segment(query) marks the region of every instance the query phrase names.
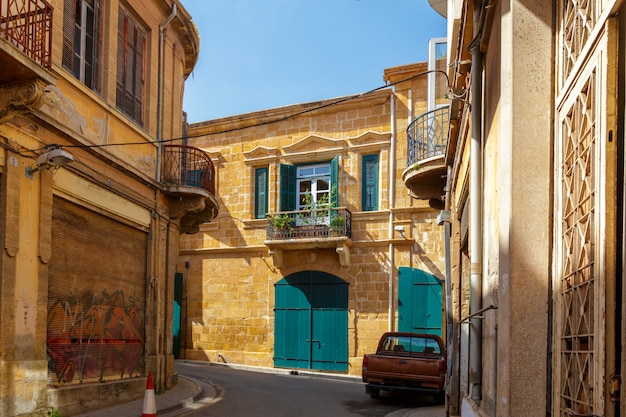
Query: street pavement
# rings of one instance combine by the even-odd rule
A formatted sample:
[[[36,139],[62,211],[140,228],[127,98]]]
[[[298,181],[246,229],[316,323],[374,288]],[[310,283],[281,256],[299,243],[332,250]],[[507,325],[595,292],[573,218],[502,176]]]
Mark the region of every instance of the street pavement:
[[[157,416],[162,417],[184,417],[206,406],[219,399],[219,392],[211,385],[179,374],[178,383],[173,388],[161,394],[155,396]],[[144,397],[136,400],[81,414],[75,417],[142,417]],[[400,409],[386,415],[385,417],[445,417],[445,410],[443,405],[436,406]],[[287,374],[294,371],[284,369],[251,367],[228,364],[229,367],[234,368],[253,370],[257,372],[265,370],[272,373],[283,373]],[[336,374],[326,374],[298,370],[298,374],[337,379],[353,379],[356,377]],[[210,366],[222,366],[218,363],[211,363]],[[193,361],[180,360],[180,362],[192,363]]]

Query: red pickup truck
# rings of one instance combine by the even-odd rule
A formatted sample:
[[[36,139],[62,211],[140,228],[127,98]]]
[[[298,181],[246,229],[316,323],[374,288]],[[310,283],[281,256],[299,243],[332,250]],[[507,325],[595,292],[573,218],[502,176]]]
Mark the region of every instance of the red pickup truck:
[[[440,402],[444,398],[446,367],[446,353],[443,340],[438,335],[402,332],[389,332],[382,335],[376,353],[364,355],[362,367],[362,378],[366,384],[366,393],[373,398],[379,397],[381,390],[406,390],[423,392],[433,394],[436,401]]]

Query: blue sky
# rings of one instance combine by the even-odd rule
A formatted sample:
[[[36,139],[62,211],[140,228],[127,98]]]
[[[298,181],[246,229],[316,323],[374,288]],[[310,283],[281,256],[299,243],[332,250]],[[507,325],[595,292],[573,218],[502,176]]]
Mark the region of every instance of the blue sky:
[[[182,0],[182,4],[191,14],[200,32],[200,53],[198,62],[185,87],[184,108],[191,123],[266,109],[366,92],[383,85],[383,72],[385,68],[427,60],[428,39],[446,36],[446,21],[429,6],[427,0]]]

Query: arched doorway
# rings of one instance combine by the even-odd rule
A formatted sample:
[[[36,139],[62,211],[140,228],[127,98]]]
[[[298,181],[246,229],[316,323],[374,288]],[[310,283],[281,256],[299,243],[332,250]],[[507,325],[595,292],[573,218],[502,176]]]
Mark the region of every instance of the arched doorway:
[[[331,371],[348,371],[348,284],[339,278],[321,271],[303,271],[285,277],[275,284],[275,332],[274,363],[275,367],[284,367]]]

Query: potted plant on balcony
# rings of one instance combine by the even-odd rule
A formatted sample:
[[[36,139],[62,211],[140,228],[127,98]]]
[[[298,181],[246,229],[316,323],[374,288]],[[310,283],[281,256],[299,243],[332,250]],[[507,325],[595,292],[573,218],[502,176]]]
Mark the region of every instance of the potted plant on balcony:
[[[331,219],[329,224],[330,232],[330,236],[341,236],[345,235],[345,218],[337,213],[334,213]]]
[[[302,207],[302,212],[298,215],[299,235],[303,237],[309,237],[328,236],[329,211],[329,198],[327,194],[322,195],[317,201],[314,200],[312,194],[307,190],[303,197],[304,204]]]
[[[288,214],[274,214],[269,219],[269,223],[272,229],[272,237],[280,239],[289,237],[290,232],[293,229],[292,224],[292,220]]]

